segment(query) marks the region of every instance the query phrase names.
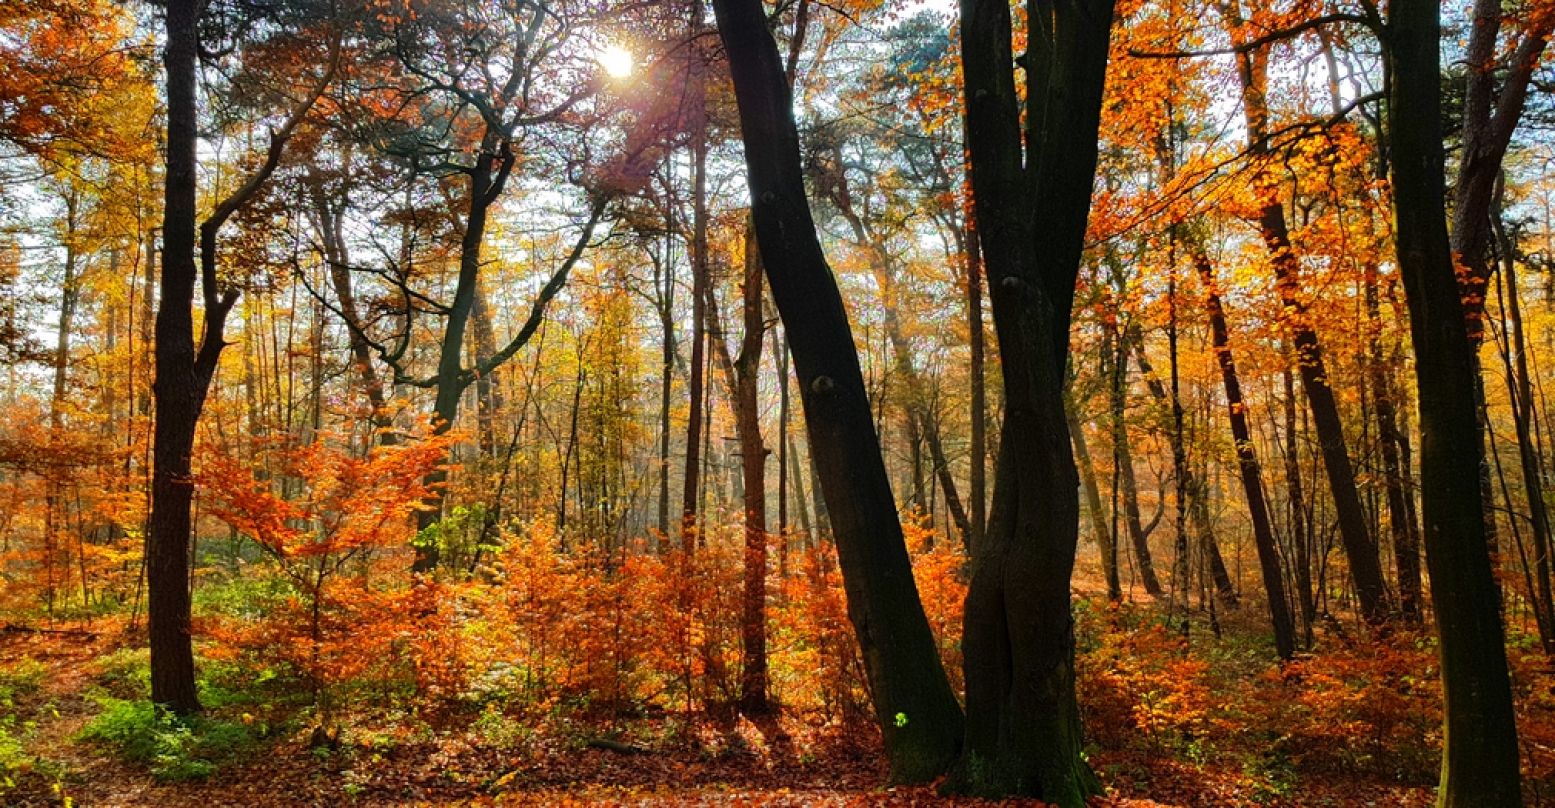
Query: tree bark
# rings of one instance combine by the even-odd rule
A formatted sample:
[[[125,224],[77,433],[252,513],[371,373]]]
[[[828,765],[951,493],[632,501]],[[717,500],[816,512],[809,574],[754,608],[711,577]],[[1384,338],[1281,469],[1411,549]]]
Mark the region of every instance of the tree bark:
[[[1378,439],[1393,548],[1401,618],[1413,624],[1420,620],[1422,587],[1418,537],[1413,529],[1409,500],[1412,495],[1406,486],[1407,468],[1402,467],[1400,446],[1406,439],[1400,432],[1391,374],[1382,349],[1378,286],[1378,268],[1375,261],[1368,261],[1364,269],[1365,301],[1369,326],[1372,331],[1369,341],[1369,355],[1366,362],[1378,429]]]
[[[1081,756],[1082,734],[1074,690],[1074,642],[1069,590],[1078,538],[1078,481],[1063,400],[1073,296],[1084,244],[1097,156],[1098,131],[1113,13],[1111,0],[1033,0],[1027,4],[1028,49],[1019,62],[1025,67],[1025,111],[1015,84],[1010,5],[1002,0],[962,0],[960,10],[967,131],[977,225],[989,280],[1003,373],[1006,406],[991,515],[968,590],[963,643],[967,694],[967,748],[950,782],[953,789],[986,796],[1030,796],[1066,806],[1080,806],[1101,788]]]
[[[1439,807],[1521,805],[1519,755],[1498,594],[1485,535],[1477,469],[1481,448],[1472,398],[1462,393],[1472,387],[1475,367],[1445,222],[1445,176],[1440,125],[1440,5],[1432,0],[1394,0],[1390,7],[1389,47],[1385,51],[1391,80],[1387,119],[1393,157],[1391,164],[1398,264],[1409,306],[1416,365],[1421,434],[1422,527],[1438,633],[1445,709]]]
[[[689,409],[683,484],[680,534],[682,551],[689,556],[695,550],[699,506],[701,451],[705,400],[707,291],[708,287],[707,245],[706,174],[707,151],[706,90],[703,65],[693,64],[696,79],[693,91],[695,126],[692,143],[693,219],[689,254],[692,274],[692,340],[688,387]],[[698,10],[695,25],[699,29],[702,21]]]
[[[742,625],[742,669],[740,698],[742,711],[749,715],[769,713],[766,619],[767,540],[765,459],[767,451],[760,431],[759,398],[760,361],[765,334],[765,326],[762,308],[762,264],[753,229],[747,235],[743,291],[743,334],[740,351],[734,363],[737,377],[738,409],[737,427],[742,456],[745,546],[744,555],[744,591]]]
[[[1192,258],[1205,290],[1206,305],[1211,325],[1213,346],[1221,372],[1228,406],[1228,417],[1237,454],[1239,471],[1249,510],[1263,580],[1268,599],[1277,652],[1282,660],[1292,659],[1295,651],[1294,628],[1284,584],[1284,575],[1261,478],[1261,472],[1252,440],[1238,373],[1229,343],[1229,332],[1213,268],[1206,253],[1196,245]]]
[[[963,720],[918,596],[843,302],[822,250],[804,189],[798,134],[783,66],[759,0],[714,0],[720,35],[729,59],[740,116],[755,229],[770,288],[790,341],[819,482],[830,514],[848,602],[894,781],[920,782],[939,775],[959,751]]]
[[[1100,550],[1108,588],[1108,599],[1115,602],[1121,600],[1121,587],[1117,575],[1116,552],[1112,535],[1107,527],[1106,516],[1100,494],[1096,472],[1082,427],[1071,403],[1066,408],[1066,418],[1071,437],[1081,484],[1081,489],[1094,538]]]

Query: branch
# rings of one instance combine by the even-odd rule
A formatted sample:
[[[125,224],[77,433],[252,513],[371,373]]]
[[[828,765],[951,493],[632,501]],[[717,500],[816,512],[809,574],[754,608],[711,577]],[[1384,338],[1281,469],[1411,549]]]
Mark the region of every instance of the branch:
[[[513,339],[499,351],[480,363],[473,369],[464,373],[460,382],[462,386],[466,386],[478,378],[489,374],[509,359],[529,341],[543,320],[546,307],[565,284],[571,270],[586,248],[610,198],[603,195],[594,202],[587,222],[569,254],[541,290],[525,322]]]
[[[1131,48],[1127,55],[1137,58],[1164,59],[1192,58],[1222,55],[1239,55],[1255,51],[1272,43],[1296,37],[1305,32],[1331,24],[1348,23],[1361,25],[1377,31],[1374,21],[1366,16],[1344,13],[1333,13],[1309,19],[1285,29],[1280,29],[1232,47],[1198,50],[1145,51]]]

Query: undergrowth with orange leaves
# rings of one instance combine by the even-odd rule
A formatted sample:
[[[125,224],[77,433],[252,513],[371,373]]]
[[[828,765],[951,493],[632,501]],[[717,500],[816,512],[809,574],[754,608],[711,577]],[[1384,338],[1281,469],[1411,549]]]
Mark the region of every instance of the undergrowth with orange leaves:
[[[632,547],[566,549],[548,523],[510,535],[467,580],[408,585],[391,571],[403,568],[403,550],[365,552],[343,564],[320,605],[317,624],[294,575],[206,575],[196,598],[205,718],[186,724],[134,710],[145,698],[146,660],[141,632],[121,614],[86,624],[6,632],[0,666],[0,763],[6,804],[247,804],[433,802],[748,804],[913,804],[935,798],[931,787],[883,791],[885,776],[834,553],[826,544],[795,553],[770,582],[771,687],[781,713],[756,722],[738,715],[740,531],[712,531],[691,558]],[[1403,628],[1380,640],[1319,633],[1317,650],[1280,666],[1253,602],[1223,617],[1218,639],[1195,619],[1188,637],[1153,604],[1112,604],[1089,598],[1076,601],[1077,670],[1091,763],[1110,788],[1110,805],[1424,805],[1430,803],[1439,746],[1440,695],[1431,633]],[[1536,649],[1512,648],[1530,796],[1539,799],[1555,784],[1555,677]],[[959,637],[965,566],[960,550],[908,528],[920,591],[948,669],[960,680]]]

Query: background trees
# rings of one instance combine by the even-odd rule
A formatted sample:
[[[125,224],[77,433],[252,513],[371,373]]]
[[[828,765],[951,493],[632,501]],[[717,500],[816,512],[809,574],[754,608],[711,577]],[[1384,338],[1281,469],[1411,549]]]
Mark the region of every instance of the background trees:
[[[958,760],[956,788],[1074,802],[1095,787],[1080,752],[1198,757],[1234,771],[1368,772],[1413,779],[1434,751],[1431,654],[1441,645],[1449,695],[1468,678],[1484,709],[1446,711],[1503,784],[1511,774],[1510,708],[1528,728],[1527,781],[1544,780],[1533,658],[1555,644],[1544,393],[1552,318],[1546,8],[1492,3],[1444,10],[1439,32],[1418,6],[1385,20],[1365,4],[1038,3],[1006,18],[1001,4],[967,4],[962,21],[872,3],[493,2],[106,5],[79,1],[0,5],[0,403],[0,605],[28,629],[89,617],[140,628],[149,605],[152,699],[188,714],[212,675],[233,669],[327,698],[293,706],[329,740],[374,708],[494,711],[507,721],[535,705],[672,716],[687,730],[743,714],[775,740],[796,716],[882,733],[895,778],[932,780]],[[334,474],[430,445],[378,538],[347,550],[279,551],[375,496],[310,509]],[[1265,761],[1234,761],[1219,728],[1282,720],[1293,729]],[[1458,255],[1465,355],[1420,321],[1449,306],[1441,237]],[[267,635],[318,647],[334,666],[262,650]],[[1446,794],[1488,787],[1469,779],[1449,745]],[[1472,514],[1454,471],[1482,457]],[[319,638],[372,634],[371,654]],[[1362,743],[1325,726],[1381,726]],[[1473,416],[1481,450],[1462,442],[1463,416]],[[1377,709],[1346,724],[1336,703]],[[1411,757],[1399,726],[1429,740]],[[1241,713],[1203,706],[1221,690]],[[1436,397],[1473,388],[1472,407]]]

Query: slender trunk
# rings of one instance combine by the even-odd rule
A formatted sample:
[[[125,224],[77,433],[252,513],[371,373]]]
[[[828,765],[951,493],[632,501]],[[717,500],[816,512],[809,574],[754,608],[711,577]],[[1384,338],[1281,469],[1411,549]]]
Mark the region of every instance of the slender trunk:
[[[774,329],[774,352],[777,366],[779,389],[778,469],[778,519],[780,563],[780,577],[786,577],[788,569],[789,538],[791,531],[788,508],[789,498],[789,413],[788,352],[786,339],[779,330]]]
[[[658,464],[658,536],[661,551],[667,545],[670,535],[670,482],[671,406],[673,371],[676,355],[673,309],[674,274],[667,238],[665,254],[662,260],[655,262],[656,280],[659,296],[657,301],[662,335],[660,392]]]
[[[1282,659],[1291,660],[1295,651],[1294,629],[1284,585],[1284,575],[1262,482],[1260,468],[1252,440],[1238,373],[1229,343],[1229,332],[1213,268],[1203,248],[1197,248],[1192,257],[1205,291],[1206,305],[1211,325],[1213,346],[1221,372],[1228,408],[1228,418],[1236,450],[1241,480],[1248,505],[1263,580],[1268,599],[1277,652]]]
[[[963,214],[965,234],[966,272],[966,299],[969,340],[970,469],[969,473],[970,529],[965,535],[965,551],[972,556],[986,531],[986,462],[987,454],[986,415],[985,348],[983,310],[983,267],[980,240],[970,200],[970,184],[968,180],[965,194],[968,198]]]
[[[791,94],[759,0],[716,0],[714,4],[738,102],[755,229],[770,288],[790,340],[820,485],[830,510],[847,599],[894,781],[926,781],[940,774],[957,754],[963,723],[961,711],[938,658],[937,646],[919,600],[842,298],[821,248],[806,196]]]
[[[1372,332],[1369,342],[1369,355],[1366,362],[1378,429],[1378,439],[1382,463],[1391,537],[1393,541],[1400,613],[1405,621],[1413,623],[1420,621],[1422,586],[1418,538],[1412,529],[1408,499],[1410,495],[1405,485],[1406,470],[1401,467],[1400,446],[1404,439],[1399,430],[1390,369],[1385,361],[1381,341],[1381,323],[1376,262],[1368,261],[1365,267],[1365,301],[1369,326]]]
[[[767,552],[765,458],[767,451],[760,431],[759,404],[760,359],[765,338],[765,326],[762,308],[762,264],[752,228],[747,238],[743,287],[743,337],[739,354],[736,360],[738,404],[737,428],[742,457],[745,534],[742,636],[742,673],[740,687],[741,710],[749,714],[762,714],[771,710],[767,695],[768,679],[766,622],[766,594]]]
[[[1116,552],[1112,533],[1107,529],[1106,516],[1100,494],[1096,473],[1082,426],[1072,405],[1066,405],[1066,417],[1072,441],[1081,484],[1081,489],[1094,538],[1100,550],[1108,588],[1108,598],[1115,602],[1121,600],[1121,586],[1117,573]]]
[[[1503,332],[1506,336],[1506,352],[1502,355],[1506,365],[1508,390],[1518,448],[1534,550],[1531,593],[1534,607],[1540,616],[1541,642],[1546,653],[1555,653],[1555,599],[1551,578],[1551,523],[1543,488],[1544,471],[1542,459],[1533,434],[1533,424],[1536,418],[1517,278],[1517,262],[1510,239],[1506,236],[1502,223],[1499,196],[1493,204],[1493,229],[1498,248],[1502,304]]]
[[[705,115],[706,91],[701,65],[696,65],[697,85],[694,99],[696,123],[692,144],[693,160],[693,216],[690,261],[693,278],[692,292],[693,302],[690,377],[688,387],[689,405],[681,519],[681,547],[688,556],[696,547],[700,477],[705,395],[706,298],[708,289],[706,180],[707,142],[708,135]],[[700,10],[696,16],[700,28]]]
[[[1432,0],[1394,0],[1390,6],[1389,47],[1385,52],[1391,81],[1387,108],[1398,264],[1410,310],[1422,438],[1421,453],[1422,527],[1438,634],[1445,709],[1442,770],[1437,803],[1444,808],[1521,805],[1520,760],[1499,598],[1485,536],[1477,468],[1481,448],[1472,399],[1462,393],[1472,387],[1475,370],[1445,220],[1440,84],[1440,5]]]
[[[1376,543],[1368,532],[1330,376],[1325,364],[1323,346],[1313,327],[1301,289],[1299,258],[1291,243],[1283,204],[1267,161],[1272,158],[1267,143],[1267,51],[1263,48],[1254,48],[1238,56],[1244,114],[1248,130],[1249,152],[1263,163],[1252,181],[1261,205],[1257,221],[1276,280],[1276,288],[1285,309],[1285,327],[1289,330],[1298,359],[1299,373],[1317,435],[1342,540],[1365,620],[1374,624],[1387,621],[1390,609]],[[1233,13],[1226,20],[1229,27],[1241,23]],[[1242,34],[1235,32],[1233,38],[1239,40]]]
[[[1312,577],[1312,532],[1306,516],[1298,437],[1296,391],[1293,372],[1288,365],[1283,370],[1284,460],[1290,522],[1291,543],[1295,549],[1296,558],[1295,573],[1298,603],[1302,615],[1305,644],[1310,648],[1313,642],[1313,631],[1316,619],[1316,594]]]

